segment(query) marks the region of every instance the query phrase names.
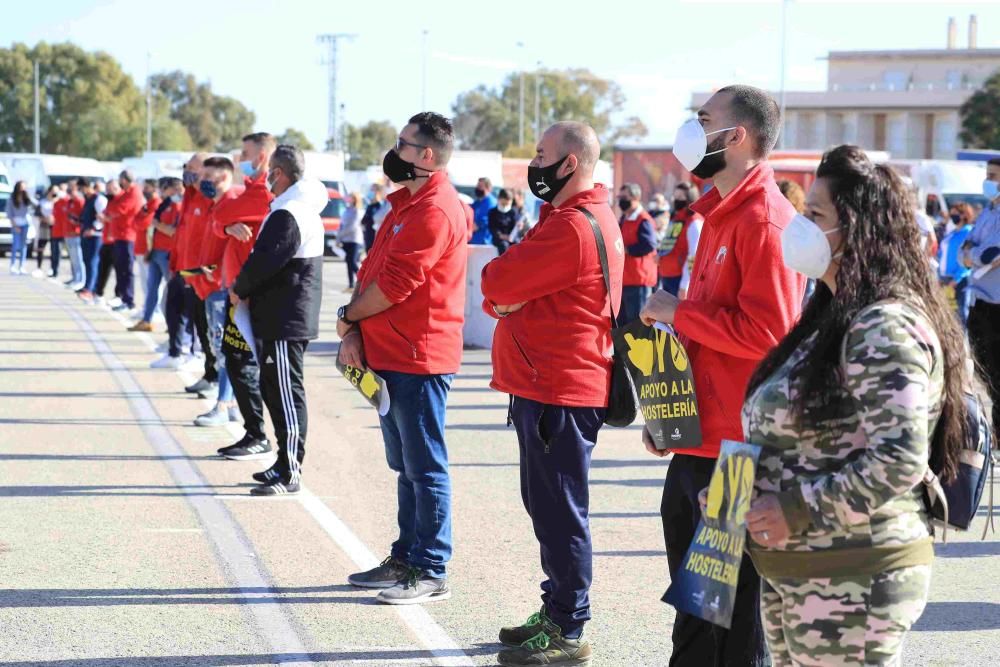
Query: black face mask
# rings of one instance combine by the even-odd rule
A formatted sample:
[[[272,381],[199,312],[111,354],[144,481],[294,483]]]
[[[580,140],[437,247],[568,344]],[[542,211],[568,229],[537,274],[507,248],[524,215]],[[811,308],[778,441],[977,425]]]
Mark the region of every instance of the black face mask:
[[[701,179],[709,179],[725,168],[726,164],[725,152],[718,152],[711,155],[706,155],[698,165],[692,170],[692,174]],[[706,153],[711,153],[715,151],[723,151],[725,136],[721,135],[706,147]]]
[[[680,211],[686,209],[690,203],[686,200],[676,199],[674,201],[674,211]]]
[[[627,198],[622,197],[618,199],[618,205],[622,212],[627,212],[631,208],[632,204],[631,200]]]
[[[485,197],[487,193],[485,189],[480,188],[476,188],[475,191],[475,195],[477,199],[481,199]]]
[[[417,170],[425,171],[429,173],[433,173],[401,158],[395,149],[390,149],[386,154],[383,161],[383,173],[393,182],[399,184],[405,182],[427,177],[428,175],[418,176]]]
[[[556,177],[557,172],[568,158],[568,155],[551,165],[544,167],[528,166],[528,177],[529,189],[535,196],[543,201],[551,203],[572,177],[574,171],[561,178]]]
[[[950,216],[952,221],[957,224],[960,220],[961,216],[958,214],[953,214]]]

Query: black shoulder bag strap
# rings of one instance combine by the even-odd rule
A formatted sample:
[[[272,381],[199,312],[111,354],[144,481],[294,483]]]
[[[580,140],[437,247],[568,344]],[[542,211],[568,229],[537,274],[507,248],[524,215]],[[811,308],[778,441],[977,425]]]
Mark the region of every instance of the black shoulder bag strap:
[[[606,246],[603,234],[596,219],[590,211],[584,207],[580,206],[574,208],[583,214],[588,221],[595,237],[600,262],[604,280],[608,295],[611,317],[611,325],[612,329],[617,329],[617,323],[616,315],[613,303]]]

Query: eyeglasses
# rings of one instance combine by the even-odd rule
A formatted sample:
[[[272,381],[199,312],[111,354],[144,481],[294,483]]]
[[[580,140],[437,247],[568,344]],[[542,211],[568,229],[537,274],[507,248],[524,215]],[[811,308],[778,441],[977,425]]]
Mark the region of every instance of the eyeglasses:
[[[422,150],[428,148],[426,145],[422,145],[410,142],[406,140],[401,137],[398,137],[396,142],[395,149],[397,153],[401,151],[405,146],[410,146]]]

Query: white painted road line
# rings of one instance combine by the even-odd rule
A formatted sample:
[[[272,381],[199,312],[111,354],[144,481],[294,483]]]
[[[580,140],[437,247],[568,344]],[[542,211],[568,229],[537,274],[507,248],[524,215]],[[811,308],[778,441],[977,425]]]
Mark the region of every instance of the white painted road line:
[[[86,318],[52,298],[53,303],[69,315],[88,338],[98,356],[126,395],[131,409],[152,448],[160,455],[174,482],[181,488],[207,486],[207,481],[193,464],[183,457],[187,454],[162,423],[157,411],[129,371]],[[250,600],[253,596],[242,591],[274,588],[268,576],[260,566],[254,547],[222,501],[212,496],[185,495],[186,500],[195,512],[213,546],[224,575],[233,587],[241,590],[240,596]],[[311,662],[301,640],[281,605],[247,604],[244,610],[250,616],[258,634],[283,662]]]
[[[333,511],[330,507],[311,492],[302,483],[300,492],[297,496],[275,499],[253,499],[258,502],[272,502],[276,500],[296,500],[360,570],[366,570],[377,566],[380,561],[374,554]],[[439,625],[422,606],[393,606],[393,608],[420,645],[434,656],[434,664],[444,667],[469,667],[475,664],[452,637]],[[240,424],[228,423],[225,428],[236,438],[242,437],[244,432]],[[137,336],[154,352],[157,346],[149,334],[141,333]],[[130,327],[130,323],[124,316],[109,310],[110,315],[125,325]],[[184,371],[176,371],[185,383],[189,384],[196,379]],[[213,496],[217,499],[224,498],[227,502],[236,498],[250,500],[251,496],[227,496]],[[207,399],[203,402],[210,408],[214,403]]]

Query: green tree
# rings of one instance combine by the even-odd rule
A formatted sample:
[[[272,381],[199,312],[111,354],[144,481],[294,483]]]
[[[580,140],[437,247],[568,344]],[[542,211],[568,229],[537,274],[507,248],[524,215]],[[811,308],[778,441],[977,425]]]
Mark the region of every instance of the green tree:
[[[983,87],[975,92],[960,108],[962,127],[960,138],[964,145],[981,148],[1000,148],[1000,71],[997,71],[984,82]]]
[[[8,49],[0,49],[0,146],[7,151],[33,151],[33,61],[39,62],[40,128],[41,150],[45,152],[86,155],[86,150],[99,143],[101,156],[120,157],[131,154],[133,130],[144,123],[144,101],[140,90],[112,56],[101,51],[90,53],[71,43],[49,44],[42,42],[31,48],[19,43]],[[121,126],[109,133],[110,123],[94,121],[96,113],[105,113]],[[101,132],[96,136],[87,135],[93,131]]]
[[[275,138],[278,144],[288,144],[296,146],[301,150],[306,151],[311,151],[315,149],[314,146],[303,132],[295,128],[287,128],[283,133]]]
[[[538,102],[542,129],[554,122],[562,120],[575,120],[587,123],[595,129],[602,143],[602,157],[610,156],[615,141],[646,136],[648,130],[638,117],[629,117],[618,123],[614,121],[624,109],[625,97],[617,83],[599,77],[584,69],[570,69],[565,71],[545,70],[524,74],[525,146],[519,146],[520,73],[510,73],[499,89],[481,86],[459,95],[453,105],[455,131],[461,148],[475,150],[500,150],[512,156],[523,154],[535,144],[534,116],[536,85],[540,92]]]
[[[222,152],[239,148],[241,138],[251,131],[255,123],[255,114],[234,98],[215,94],[208,83],[198,83],[193,75],[179,71],[154,75],[151,80],[155,94],[166,100],[169,117],[177,121],[184,127],[195,146],[208,150]]]
[[[397,128],[388,121],[370,121],[362,126],[355,126],[347,124],[345,128],[346,146],[349,157],[347,164],[347,169],[354,170],[361,170],[373,165],[381,164],[382,155],[395,144],[397,136]]]

